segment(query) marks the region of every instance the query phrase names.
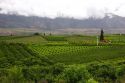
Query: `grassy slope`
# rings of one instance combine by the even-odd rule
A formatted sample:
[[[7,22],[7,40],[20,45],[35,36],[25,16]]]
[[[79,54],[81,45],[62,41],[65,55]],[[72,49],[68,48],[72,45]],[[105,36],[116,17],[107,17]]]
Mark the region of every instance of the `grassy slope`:
[[[15,43],[19,43],[32,44],[41,44],[46,42],[46,40],[41,36],[6,36],[4,37],[0,37],[0,41],[3,41]]]
[[[0,43],[0,68],[2,68],[10,66],[13,68],[14,65],[18,66],[22,66],[22,64],[25,68],[25,65],[29,67],[29,65],[36,65],[40,64],[44,65],[49,64],[49,61],[50,59],[54,60],[56,62],[62,62],[68,64],[73,64],[75,70],[76,69],[81,67],[81,65],[84,65],[91,64],[87,62],[95,63],[93,62],[95,61],[99,61],[99,64],[103,63],[103,60],[109,63],[113,64],[113,68],[115,63],[120,65],[125,64],[125,58],[124,60],[125,52],[125,46],[88,46],[70,46],[66,45],[62,46],[44,46],[39,44],[43,44],[47,41],[40,36],[34,36],[24,37],[20,36],[22,37],[0,37],[0,40],[4,41],[13,42],[15,42],[11,44],[10,42],[9,44],[5,43]],[[103,73],[105,74],[105,70],[104,68],[104,73],[103,70],[101,67],[102,70],[98,72],[98,70],[93,67],[97,73],[95,74],[103,76]],[[25,45],[21,44],[13,44],[16,43],[20,43],[31,44],[28,46],[32,49],[27,48]],[[58,39],[53,39],[56,40],[48,43],[57,43],[59,42]],[[49,60],[47,59],[42,57],[42,59],[40,55],[49,57]],[[84,41],[83,37],[79,37],[80,40],[77,41]],[[109,70],[106,69],[106,71],[113,71],[111,70],[109,65]],[[34,53],[32,50],[33,50],[39,54]],[[124,83],[124,76],[123,79],[121,79],[123,82]],[[78,36],[77,38],[72,39],[74,40],[77,40]],[[90,39],[85,39],[86,42],[86,40],[88,41]],[[79,64],[80,63],[86,63],[84,64]],[[71,65],[65,65],[68,66],[73,66]],[[76,76],[78,74],[73,74],[74,75]],[[115,37],[112,38],[115,40],[117,40],[113,38]],[[118,39],[117,36],[116,38]],[[35,75],[36,77],[36,72]],[[92,83],[94,83],[93,81]],[[118,59],[119,58],[121,59]],[[78,63],[78,66],[77,64]],[[96,66],[96,63],[95,64]],[[72,73],[71,75],[72,76]]]
[[[15,65],[22,65],[31,64],[33,59],[34,63],[36,60],[36,64],[35,62],[33,65],[37,64],[37,61],[38,61],[42,62],[40,64],[44,64],[42,63],[48,64],[48,62],[50,62],[47,58],[43,57],[39,57],[41,56],[31,50],[27,48],[27,46],[23,44],[19,44],[9,43],[10,44],[6,43],[0,43],[0,65],[1,63],[0,68],[5,67],[9,67]],[[41,61],[43,60],[44,62]]]
[[[68,42],[74,42],[74,41],[79,43],[83,42],[84,43],[86,41],[91,43],[95,43],[96,39],[96,37],[94,36],[45,36],[48,37],[44,39],[44,37],[40,36],[9,36],[5,37],[0,37],[0,40],[3,40],[9,42],[20,43],[31,44],[35,44],[33,45],[29,45],[31,49],[37,52],[42,55],[48,56],[51,59],[57,62],[62,62],[70,64],[79,63],[84,63],[92,61],[101,60],[99,61],[104,60],[117,58],[124,57],[125,51],[124,53],[125,47],[123,46],[98,46],[100,47],[92,46],[68,46]],[[105,38],[113,41],[118,40],[119,35],[115,35],[111,36],[107,35]],[[50,46],[43,46],[43,44],[45,45],[45,44]],[[124,40],[124,35],[122,37],[123,39],[121,40]],[[58,45],[62,45],[63,46],[58,46]],[[54,46],[55,45],[57,46]]]

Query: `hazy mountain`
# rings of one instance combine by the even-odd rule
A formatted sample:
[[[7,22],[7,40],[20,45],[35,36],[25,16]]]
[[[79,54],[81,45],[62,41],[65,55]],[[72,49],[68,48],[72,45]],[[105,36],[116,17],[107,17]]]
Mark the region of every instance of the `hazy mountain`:
[[[59,17],[54,19],[49,18],[45,17],[41,17],[31,16],[29,17],[17,15],[10,15],[0,14],[0,28],[37,28],[45,30],[54,30],[59,29],[74,28],[72,29],[81,28],[89,28],[87,29],[96,28],[102,28],[107,29],[114,28],[112,29],[119,28],[125,28],[125,17],[121,17],[116,15],[110,14],[106,14],[104,18],[94,18],[82,19],[66,18]]]

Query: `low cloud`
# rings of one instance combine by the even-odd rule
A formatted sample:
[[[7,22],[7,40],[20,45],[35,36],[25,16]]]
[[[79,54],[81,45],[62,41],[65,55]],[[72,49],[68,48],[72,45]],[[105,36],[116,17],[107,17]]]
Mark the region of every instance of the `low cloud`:
[[[45,16],[49,17],[54,18],[58,16],[68,17],[83,18],[94,17],[99,18],[103,18],[105,15],[105,13],[112,13],[121,16],[125,17],[125,10],[124,12],[125,6],[125,0],[0,0],[0,13],[9,14],[16,14],[28,16]]]

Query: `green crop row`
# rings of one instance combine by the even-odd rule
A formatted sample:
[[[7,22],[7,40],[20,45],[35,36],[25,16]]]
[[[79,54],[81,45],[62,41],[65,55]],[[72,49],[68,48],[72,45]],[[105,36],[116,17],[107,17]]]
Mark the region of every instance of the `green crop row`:
[[[124,59],[125,55],[125,46],[50,46],[34,45],[30,45],[29,48],[33,50],[43,56],[47,56],[50,59],[56,62],[60,62],[68,64],[81,63],[85,63],[93,61],[99,61],[103,60],[112,59],[123,57]]]

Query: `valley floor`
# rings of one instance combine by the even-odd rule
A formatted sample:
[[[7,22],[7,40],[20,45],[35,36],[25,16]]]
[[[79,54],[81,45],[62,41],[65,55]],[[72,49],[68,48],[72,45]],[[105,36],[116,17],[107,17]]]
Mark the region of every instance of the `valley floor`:
[[[111,42],[99,42],[99,44],[97,47],[96,36],[92,36],[72,35],[44,35],[36,34],[38,35],[22,36],[1,36],[0,39],[0,82],[3,83],[33,83],[33,82],[38,83],[45,81],[49,83],[124,83],[125,71],[125,35],[107,35],[106,34],[105,39]]]

